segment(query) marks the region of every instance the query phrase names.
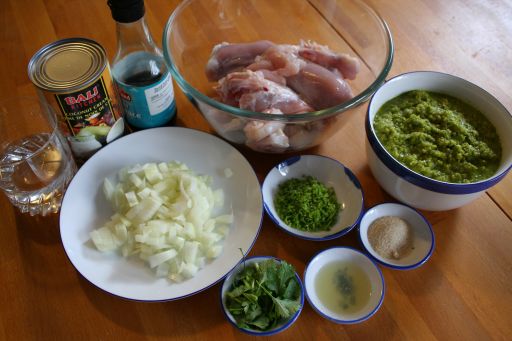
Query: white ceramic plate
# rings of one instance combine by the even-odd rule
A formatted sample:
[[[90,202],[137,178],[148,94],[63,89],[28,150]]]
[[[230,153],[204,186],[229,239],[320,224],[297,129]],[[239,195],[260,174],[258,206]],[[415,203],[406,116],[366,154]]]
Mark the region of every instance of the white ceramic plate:
[[[179,299],[195,294],[211,286],[220,280],[236,266],[242,258],[239,248],[248,253],[256,239],[260,230],[263,211],[262,198],[259,182],[250,164],[237,150],[224,141],[212,135],[191,129],[171,127],[146,130],[132,134],[115,141],[100,150],[83,165],[72,181],[64,197],[60,215],[60,229],[62,242],[68,257],[79,273],[96,286],[112,294],[129,299],[145,301],[158,301]],[[89,233],[106,222],[113,213],[112,209],[102,193],[102,184],[105,177],[114,177],[118,170],[125,166],[139,163],[176,160],[184,163],[197,173],[210,175],[213,179],[212,188],[223,188],[225,196],[225,206],[218,214],[228,213],[233,210],[234,220],[229,233],[224,242],[224,247],[221,255],[201,269],[196,276],[181,283],[174,283],[164,278],[157,278],[152,270],[136,257],[125,258],[116,253],[104,253],[97,251],[90,241]],[[227,168],[231,169],[233,173],[232,177],[226,178],[223,171]]]

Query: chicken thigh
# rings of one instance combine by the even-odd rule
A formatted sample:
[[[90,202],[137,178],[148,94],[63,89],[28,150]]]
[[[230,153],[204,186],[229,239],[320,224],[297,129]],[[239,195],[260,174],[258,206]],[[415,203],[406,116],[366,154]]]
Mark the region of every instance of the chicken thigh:
[[[305,102],[293,91],[289,88],[278,84],[265,78],[263,72],[246,70],[241,72],[233,72],[229,74],[224,78],[220,80],[216,90],[222,102],[248,110],[258,112],[263,112],[273,108],[279,110],[283,113],[290,114],[312,111],[314,109]]]
[[[217,81],[231,72],[240,70],[254,62],[256,57],[262,54],[270,47],[274,45],[274,43],[264,40],[248,43],[239,43],[233,44],[224,42],[215,46],[213,49],[205,69],[206,75],[209,81]]]
[[[299,94],[303,100],[317,110],[328,108],[342,103],[352,98],[353,94],[351,88],[345,80],[337,74],[317,64],[309,62],[295,75],[286,78],[288,86]]]
[[[327,47],[311,41],[306,42],[302,41],[298,53],[301,57],[331,70],[337,70],[344,78],[352,80],[355,78],[360,69],[360,63],[357,58],[341,53],[339,54],[334,52]]]

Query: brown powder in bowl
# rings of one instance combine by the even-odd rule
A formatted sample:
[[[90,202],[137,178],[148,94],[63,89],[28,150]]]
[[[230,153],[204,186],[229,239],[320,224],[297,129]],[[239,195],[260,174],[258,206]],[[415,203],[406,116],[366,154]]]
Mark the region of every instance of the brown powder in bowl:
[[[368,229],[368,239],[372,247],[381,257],[399,259],[406,255],[413,248],[412,241],[413,237],[411,228],[407,222],[399,217],[393,216],[385,216],[379,218],[372,222]]]

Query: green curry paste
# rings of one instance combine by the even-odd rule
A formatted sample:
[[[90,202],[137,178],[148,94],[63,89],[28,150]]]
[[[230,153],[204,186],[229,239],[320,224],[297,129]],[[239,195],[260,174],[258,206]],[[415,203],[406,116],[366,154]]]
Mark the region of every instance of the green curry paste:
[[[501,144],[495,128],[489,120],[477,110],[469,105],[453,97],[447,95],[424,91],[416,90],[401,94],[387,102],[381,107],[375,116],[374,127],[377,137],[391,155],[410,169],[427,177],[446,182],[457,183],[467,183],[483,180],[494,175],[499,165],[501,157]]]

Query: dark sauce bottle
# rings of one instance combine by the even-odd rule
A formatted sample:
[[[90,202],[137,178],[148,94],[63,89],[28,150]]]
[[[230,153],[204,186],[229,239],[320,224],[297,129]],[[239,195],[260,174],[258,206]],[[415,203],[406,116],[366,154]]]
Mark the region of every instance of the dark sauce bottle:
[[[116,22],[118,45],[117,53],[112,63],[112,71],[124,109],[125,121],[132,131],[156,127],[174,125],[176,120],[176,109],[172,79],[168,68],[159,49],[154,42],[145,21],[144,14],[144,0],[109,0],[108,3],[111,9],[113,18]]]

